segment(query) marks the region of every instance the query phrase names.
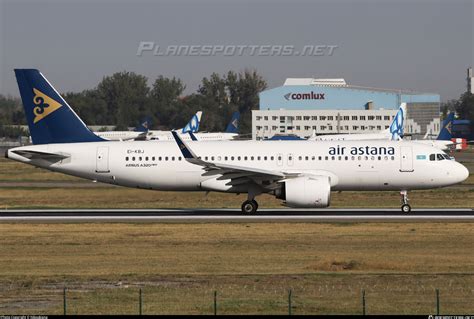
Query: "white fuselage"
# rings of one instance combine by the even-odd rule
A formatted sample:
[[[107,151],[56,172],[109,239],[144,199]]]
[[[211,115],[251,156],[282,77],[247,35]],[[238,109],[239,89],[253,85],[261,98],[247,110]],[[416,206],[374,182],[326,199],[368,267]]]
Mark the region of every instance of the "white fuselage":
[[[431,147],[412,142],[396,141],[349,141],[327,142],[297,141],[222,141],[220,142],[188,142],[189,146],[203,161],[278,172],[323,175],[330,176],[331,190],[405,190],[434,188],[456,184],[467,178],[468,172],[464,166],[452,160],[443,160],[429,161],[430,154],[442,152]],[[204,169],[185,160],[175,142],[152,143],[144,141],[132,142],[106,142],[34,145],[15,148],[8,151],[8,158],[59,172],[102,182],[124,186],[158,190],[244,192],[244,188],[225,185],[227,181],[220,181],[214,176],[203,176]],[[69,157],[55,163],[42,159],[32,160],[14,153],[23,150],[61,154]]]

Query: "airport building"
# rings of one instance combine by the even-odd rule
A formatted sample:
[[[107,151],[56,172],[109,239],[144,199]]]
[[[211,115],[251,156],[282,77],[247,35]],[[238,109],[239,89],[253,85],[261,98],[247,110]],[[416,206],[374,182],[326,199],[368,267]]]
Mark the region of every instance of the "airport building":
[[[260,105],[259,110],[252,110],[252,135],[253,139],[269,138],[277,134],[284,135],[293,134],[302,137],[312,136],[314,130],[319,135],[325,134],[354,133],[374,133],[388,128],[399,107],[402,102],[407,103],[407,121],[405,127],[405,133],[419,138],[427,133],[437,135],[440,129],[440,98],[439,94],[375,88],[350,85],[343,79],[288,78],[282,86],[260,92]]]

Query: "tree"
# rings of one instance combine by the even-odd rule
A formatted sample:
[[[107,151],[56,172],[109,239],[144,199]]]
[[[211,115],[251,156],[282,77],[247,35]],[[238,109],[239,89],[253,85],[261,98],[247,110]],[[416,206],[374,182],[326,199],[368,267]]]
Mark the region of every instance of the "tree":
[[[98,97],[106,102],[109,123],[116,123],[116,130],[123,130],[130,126],[135,126],[141,117],[145,116],[147,112],[147,102],[149,91],[147,84],[147,79],[145,76],[136,74],[132,72],[124,72],[115,73],[111,76],[104,77],[97,87]]]
[[[185,89],[185,85],[181,80],[174,77],[172,79],[164,77],[160,75],[153,84],[150,94],[149,106],[148,110],[151,114],[155,123],[164,125],[171,129],[178,127],[175,125],[181,125],[182,123],[189,114],[187,107],[181,98],[180,98]]]

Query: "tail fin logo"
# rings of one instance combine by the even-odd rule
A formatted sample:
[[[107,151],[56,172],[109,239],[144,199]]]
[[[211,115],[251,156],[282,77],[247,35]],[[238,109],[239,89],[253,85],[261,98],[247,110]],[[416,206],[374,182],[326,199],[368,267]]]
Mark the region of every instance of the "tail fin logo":
[[[445,129],[450,133],[448,134],[452,134],[452,122],[450,121],[446,124]]]
[[[32,109],[35,116],[33,123],[37,124],[36,123],[44,118],[61,107],[62,105],[42,92],[35,88],[33,88],[34,95],[33,102],[36,106]]]

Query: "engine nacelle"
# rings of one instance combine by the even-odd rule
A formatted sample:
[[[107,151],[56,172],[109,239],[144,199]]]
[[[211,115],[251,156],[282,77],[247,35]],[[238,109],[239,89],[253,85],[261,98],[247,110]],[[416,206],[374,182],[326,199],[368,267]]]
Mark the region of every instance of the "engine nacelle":
[[[331,188],[330,184],[330,180],[328,176],[313,176],[309,177],[301,177],[290,179],[284,182],[283,188],[277,197],[286,200],[286,205],[290,207],[299,208],[321,208],[328,207],[330,203],[330,192]]]

